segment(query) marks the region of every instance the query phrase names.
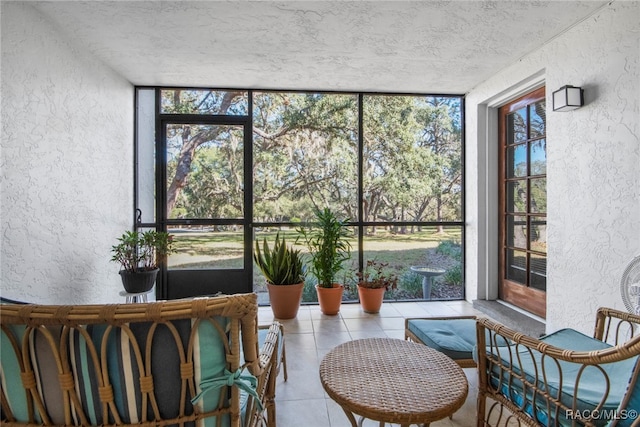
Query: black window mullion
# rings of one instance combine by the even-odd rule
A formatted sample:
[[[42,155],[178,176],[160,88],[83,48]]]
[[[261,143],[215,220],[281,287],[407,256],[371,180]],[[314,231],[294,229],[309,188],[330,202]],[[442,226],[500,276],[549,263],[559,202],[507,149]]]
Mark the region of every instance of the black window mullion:
[[[162,231],[167,231],[166,216],[166,191],[165,187],[166,177],[166,128],[164,123],[161,119],[161,88],[156,88],[156,117],[155,121],[156,127],[155,134],[156,142],[155,140],[156,196],[156,214],[155,216],[156,228]],[[156,293],[159,298],[166,298],[168,294],[168,269],[166,263],[164,263],[156,281]]]
[[[253,246],[251,243],[253,240],[253,231],[252,224],[254,219],[253,212],[253,91],[249,90],[247,94],[248,100],[248,116],[244,128],[244,177],[244,216],[243,220],[244,228],[244,242],[245,240],[244,254],[245,258],[244,267],[249,273],[249,277],[253,277]]]
[[[363,174],[364,162],[364,134],[363,114],[364,110],[363,103],[363,94],[359,92],[358,97],[358,178],[358,208],[358,222],[357,226],[358,232],[358,267],[359,271],[362,271],[364,266],[364,252],[363,248],[364,236],[364,211],[363,206],[364,194],[363,190],[364,184]]]

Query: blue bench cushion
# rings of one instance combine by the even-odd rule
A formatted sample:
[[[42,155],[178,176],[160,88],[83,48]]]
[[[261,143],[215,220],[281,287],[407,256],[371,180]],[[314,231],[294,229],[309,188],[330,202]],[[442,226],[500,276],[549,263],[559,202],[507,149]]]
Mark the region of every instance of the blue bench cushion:
[[[475,319],[412,319],[408,321],[407,328],[426,345],[445,354],[454,360],[471,359],[474,347],[476,344],[476,334]]]
[[[577,409],[581,411],[593,411],[604,397],[606,381],[602,372],[598,367],[589,366],[584,368],[582,364],[559,361],[560,370],[554,359],[544,356],[540,352],[515,344],[510,346],[494,347],[493,353],[498,355],[505,366],[511,366],[515,374],[523,374],[530,383],[538,382],[538,387],[544,388],[545,378],[548,392],[553,396],[558,396],[561,387],[563,403],[569,407],[573,406],[573,393],[577,385]],[[636,358],[631,358],[623,361],[599,365],[610,381],[609,393],[601,410],[613,412],[619,405],[627,388],[632,370],[636,362]],[[610,348],[609,344],[590,337],[571,329],[563,329],[540,338],[541,341],[560,348],[577,351],[589,351]],[[515,378],[511,380],[509,374],[493,364],[492,373],[492,383],[494,387],[499,387],[502,394],[520,406],[524,402],[522,382]],[[544,425],[571,425],[571,421],[564,418],[564,411],[560,411],[560,417],[556,420],[547,413],[546,403],[540,397],[536,402],[535,418]],[[525,408],[530,415],[534,416],[531,404],[533,398],[528,387]],[[606,424],[606,420],[595,420],[597,426]]]

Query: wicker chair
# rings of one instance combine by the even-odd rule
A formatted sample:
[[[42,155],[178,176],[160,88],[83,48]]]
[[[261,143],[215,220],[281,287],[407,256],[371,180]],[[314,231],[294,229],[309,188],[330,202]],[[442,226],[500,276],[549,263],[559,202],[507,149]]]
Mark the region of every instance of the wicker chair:
[[[2,358],[1,383],[2,424],[7,426],[56,425],[90,425],[151,426],[178,425],[247,426],[275,426],[275,380],[280,324],[274,323],[269,329],[262,348],[258,347],[257,302],[255,293],[228,296],[139,304],[59,306],[9,304],[0,306]]]
[[[638,377],[640,373],[640,335],[634,335],[640,322],[640,317],[611,309],[601,308],[597,313],[594,336],[589,337],[571,329],[564,329],[537,339],[518,333],[488,319],[478,319],[476,326],[478,349],[486,349],[477,353],[479,378],[478,403],[478,426],[526,425],[531,426],[545,425],[598,426],[602,425],[621,426],[640,426],[640,381]]]

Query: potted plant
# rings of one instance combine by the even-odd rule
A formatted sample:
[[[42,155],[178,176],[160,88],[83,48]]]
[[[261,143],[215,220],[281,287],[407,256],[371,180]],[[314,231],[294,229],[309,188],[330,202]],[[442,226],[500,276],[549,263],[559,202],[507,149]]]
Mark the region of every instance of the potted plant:
[[[304,269],[299,250],[295,250],[287,246],[284,237],[280,240],[279,232],[276,236],[273,248],[270,248],[265,237],[262,246],[262,252],[257,239],[255,243],[254,261],[265,277],[269,296],[270,304],[275,317],[279,319],[291,319],[296,317],[301,301],[304,283]]]
[[[302,227],[298,229],[298,238],[303,240],[310,253],[310,269],[312,273],[318,280],[316,287],[320,308],[323,313],[329,315],[336,315],[339,311],[345,285],[336,283],[336,277],[342,268],[342,263],[350,257],[351,246],[348,240],[349,232],[347,225],[348,219],[339,220],[329,208],[315,210],[316,222],[312,228],[306,229]]]
[[[120,273],[125,290],[130,293],[148,292],[154,286],[160,263],[169,254],[174,252],[172,235],[161,231],[150,230],[148,231],[126,231],[118,240],[118,244],[112,247],[112,261],[120,263],[121,267]]]
[[[396,275],[392,274],[388,274],[384,271],[388,264],[379,262],[375,260],[368,260],[364,270],[355,274],[358,278],[357,286],[360,303],[364,311],[368,313],[379,313],[384,297],[384,292],[396,289],[398,279]]]

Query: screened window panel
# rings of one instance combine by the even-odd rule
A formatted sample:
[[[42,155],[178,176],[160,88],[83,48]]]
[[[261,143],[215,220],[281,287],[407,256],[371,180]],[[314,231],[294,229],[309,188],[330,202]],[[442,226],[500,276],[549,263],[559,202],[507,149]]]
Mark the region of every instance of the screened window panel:
[[[203,89],[163,89],[161,92],[161,114],[190,114],[213,115],[248,115],[248,91],[227,91]]]

